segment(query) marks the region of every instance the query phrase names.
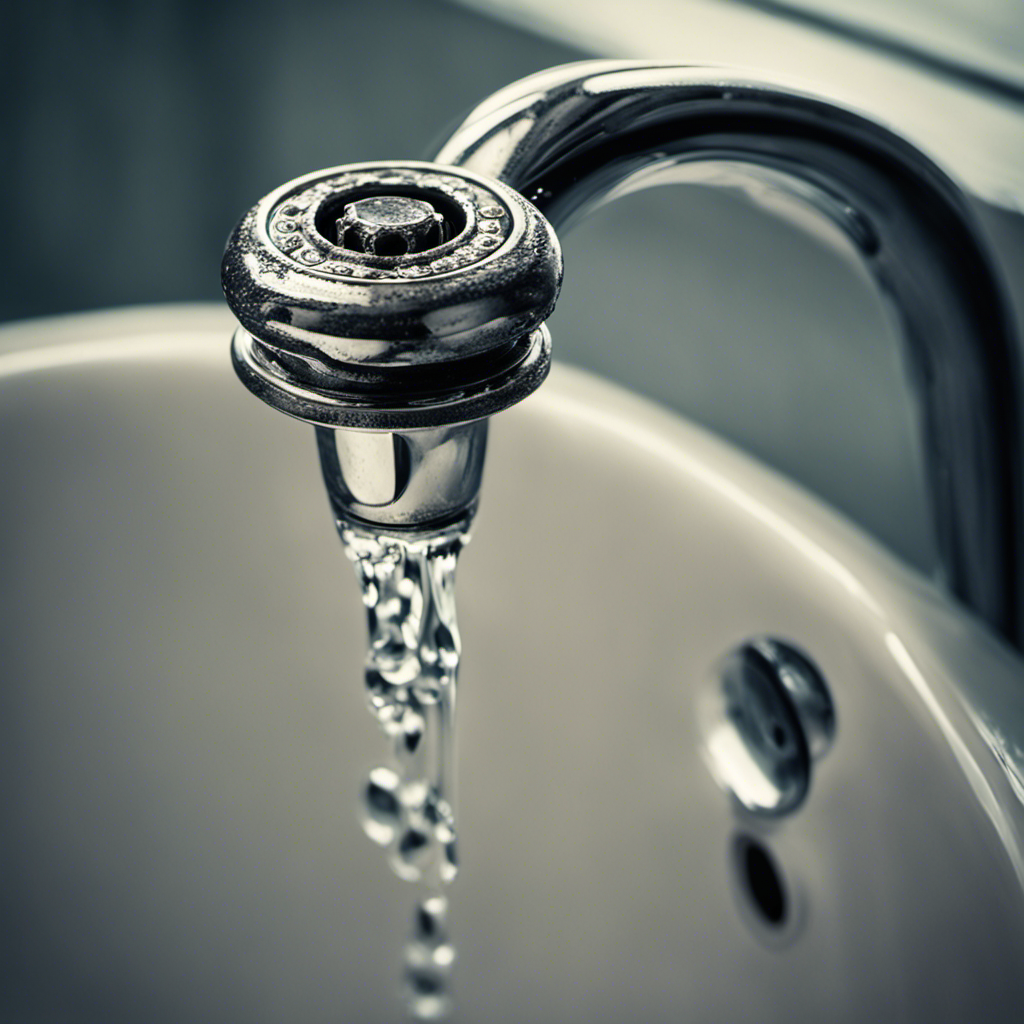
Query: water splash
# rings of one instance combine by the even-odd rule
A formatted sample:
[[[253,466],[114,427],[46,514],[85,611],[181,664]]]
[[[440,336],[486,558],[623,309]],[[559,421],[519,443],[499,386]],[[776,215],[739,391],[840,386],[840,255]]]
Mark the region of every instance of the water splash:
[[[428,886],[431,893],[416,905],[412,935],[405,948],[405,990],[410,1011],[416,1019],[439,1020],[450,1008],[450,977],[456,954],[446,930],[447,901],[441,891],[457,874],[457,843],[454,810],[454,723],[456,684],[461,648],[455,612],[454,585],[458,554],[468,541],[468,520],[428,535],[388,533],[342,521],[338,525],[346,555],[354,562],[362,590],[369,635],[365,679],[368,708],[393,744],[393,766],[378,766],[369,773],[362,795],[362,822],[368,838],[386,849],[392,870],[403,880]]]

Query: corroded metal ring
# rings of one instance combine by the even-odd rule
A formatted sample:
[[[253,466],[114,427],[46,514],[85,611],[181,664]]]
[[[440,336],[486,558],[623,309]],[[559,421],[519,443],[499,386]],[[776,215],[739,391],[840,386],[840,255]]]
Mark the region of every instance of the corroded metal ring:
[[[538,329],[553,308],[561,280],[561,257],[555,233],[541,214],[514,189],[464,170],[426,163],[385,162],[327,169],[290,182],[264,198],[245,216],[230,238],[222,267],[225,296],[243,328],[233,347],[236,369],[249,388],[285,412],[319,424],[379,430],[411,429],[491,415],[528,394],[544,379],[550,360],[550,340]],[[394,234],[398,253],[365,240],[373,233],[361,228],[353,211],[379,196],[405,198],[407,210],[434,209],[437,222]],[[346,224],[359,229],[345,235]]]

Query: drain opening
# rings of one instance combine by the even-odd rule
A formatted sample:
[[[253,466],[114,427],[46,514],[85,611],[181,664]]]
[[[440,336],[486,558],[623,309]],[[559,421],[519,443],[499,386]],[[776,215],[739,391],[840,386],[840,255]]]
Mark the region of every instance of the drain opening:
[[[781,928],[786,924],[789,912],[789,903],[784,882],[772,856],[765,846],[753,837],[746,836],[738,838],[737,847],[736,867],[740,875],[741,888],[751,907],[761,921],[773,928]]]

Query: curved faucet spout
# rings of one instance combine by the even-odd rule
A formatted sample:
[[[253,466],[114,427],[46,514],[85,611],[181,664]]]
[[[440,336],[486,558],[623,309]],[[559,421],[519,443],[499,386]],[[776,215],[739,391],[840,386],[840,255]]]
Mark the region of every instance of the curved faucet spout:
[[[963,192],[932,161],[906,140],[858,113],[787,86],[721,68],[595,60],[553,69],[505,88],[473,111],[437,156],[439,161],[503,180],[535,203],[557,229],[621,194],[671,180],[674,171],[698,161],[725,162],[758,179],[784,187],[842,228],[898,314],[919,407],[926,475],[943,575],[952,592],[1007,638],[1020,642],[1019,575],[1021,568],[1020,430],[1017,352],[1001,290]]]

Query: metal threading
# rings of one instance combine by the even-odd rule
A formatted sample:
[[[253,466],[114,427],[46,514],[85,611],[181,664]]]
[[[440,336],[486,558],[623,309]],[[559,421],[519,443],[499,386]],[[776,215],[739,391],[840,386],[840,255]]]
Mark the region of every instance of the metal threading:
[[[551,366],[551,336],[545,324],[500,351],[476,360],[467,359],[459,369],[473,372],[467,383],[452,384],[452,366],[438,367],[435,375],[426,367],[398,367],[390,372],[353,372],[348,368],[323,366],[318,375],[310,371],[310,363],[273,350],[239,327],[232,343],[232,362],[241,381],[258,397],[288,415],[319,426],[371,431],[408,431],[455,425],[489,417],[528,396],[543,382]],[[307,372],[295,372],[300,364]]]

